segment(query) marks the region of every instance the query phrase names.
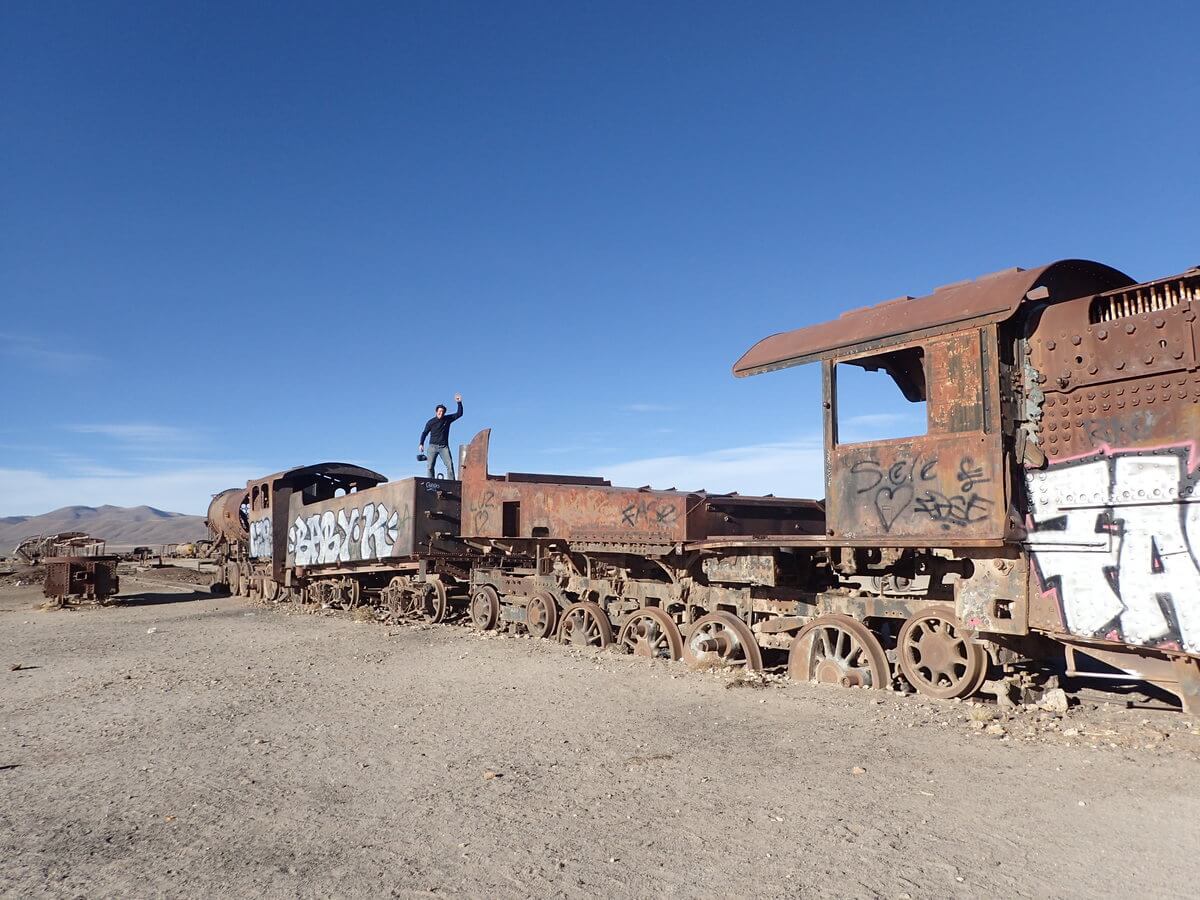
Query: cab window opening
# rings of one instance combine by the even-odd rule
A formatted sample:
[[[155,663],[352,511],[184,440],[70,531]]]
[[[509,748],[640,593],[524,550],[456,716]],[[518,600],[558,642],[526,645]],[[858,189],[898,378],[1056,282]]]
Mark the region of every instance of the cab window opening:
[[[928,435],[928,398],[923,348],[917,346],[836,362],[834,366],[835,399],[834,403],[837,443],[842,444],[873,442]]]

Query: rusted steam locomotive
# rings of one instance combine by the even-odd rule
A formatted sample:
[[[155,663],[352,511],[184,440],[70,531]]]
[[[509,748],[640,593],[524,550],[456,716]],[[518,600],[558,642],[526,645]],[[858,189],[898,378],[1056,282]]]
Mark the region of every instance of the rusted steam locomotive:
[[[1200,269],[1143,284],[1099,263],[1069,259],[1029,271],[1014,269],[847,313],[834,321],[768,337],[751,348],[733,367],[740,377],[811,362],[822,364],[826,497],[823,501],[613,487],[600,478],[487,472],[489,430],[479,433],[463,451],[461,482],[412,478],[392,483],[365,468],[333,463],[280,472],[216,497],[210,516],[235,591],[348,607],[367,603],[441,622],[463,611],[478,628],[517,627],[533,635],[600,647],[614,642],[634,654],[756,669],[785,654],[793,678],[881,688],[901,679],[934,698],[968,697],[1000,667],[1053,662],[1071,673],[1150,682],[1178,696],[1186,710],[1200,712],[1200,498],[1195,498],[1200,428],[1200,363],[1197,358]],[[879,374],[925,411],[923,434],[875,441],[842,440],[838,382],[849,366]]]

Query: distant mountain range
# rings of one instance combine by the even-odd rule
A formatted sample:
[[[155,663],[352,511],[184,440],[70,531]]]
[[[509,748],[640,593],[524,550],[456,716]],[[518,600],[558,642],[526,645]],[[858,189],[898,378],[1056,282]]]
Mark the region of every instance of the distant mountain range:
[[[7,555],[26,537],[68,531],[79,531],[104,540],[117,547],[147,546],[194,541],[208,536],[204,517],[163,511],[149,506],[123,507],[107,505],[96,508],[83,506],[69,506],[36,516],[0,517],[0,555]]]

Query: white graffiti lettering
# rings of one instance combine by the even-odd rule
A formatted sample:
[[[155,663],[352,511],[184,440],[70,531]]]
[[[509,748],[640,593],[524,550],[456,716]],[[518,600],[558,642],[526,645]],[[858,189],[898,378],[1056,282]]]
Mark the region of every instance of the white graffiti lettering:
[[[1165,452],[1145,455],[1125,454],[1068,464],[1028,475],[1034,526],[1028,538],[1044,583],[1055,582],[1069,632],[1085,636],[1114,636],[1129,643],[1158,645],[1176,640],[1188,652],[1200,651],[1200,573],[1195,552],[1200,538],[1200,509],[1191,501],[1183,456]]]
[[[361,508],[340,509],[336,513],[331,510],[305,517],[297,516],[288,533],[288,553],[293,555],[295,564],[303,566],[336,564],[357,560],[376,559],[394,555],[403,549],[398,545],[401,527],[407,527],[410,518],[407,510],[390,509],[383,503],[367,503]]]
[[[271,558],[273,551],[272,519],[268,516],[251,522],[249,528],[249,555],[253,558]]]

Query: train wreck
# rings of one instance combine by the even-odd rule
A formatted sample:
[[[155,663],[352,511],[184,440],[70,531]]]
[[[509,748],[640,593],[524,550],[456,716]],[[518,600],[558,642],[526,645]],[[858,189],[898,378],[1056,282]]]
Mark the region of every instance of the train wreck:
[[[1196,356],[1200,269],[1143,284],[1101,263],[1068,259],[1030,270],[1013,269],[846,313],[835,320],[767,337],[750,348],[732,369],[741,378],[814,362],[821,366],[826,496],[822,500],[615,487],[600,477],[488,472],[489,428],[465,447],[461,481],[410,478],[395,482],[350,464],[328,463],[275,473],[215,496],[208,518],[215,550],[232,590],[251,596],[354,608],[369,605],[438,622],[464,617],[480,629],[505,628],[573,644],[620,647],[637,655],[756,670],[784,662],[792,678],[868,688],[903,686],[937,698],[967,698],[1006,673],[1055,671],[1087,678],[1145,681],[1173,694],[1187,711],[1200,712],[1200,508],[1195,500],[1200,371]],[[838,384],[850,368],[875,374],[925,411],[918,434],[878,440],[852,440],[842,420]]]

